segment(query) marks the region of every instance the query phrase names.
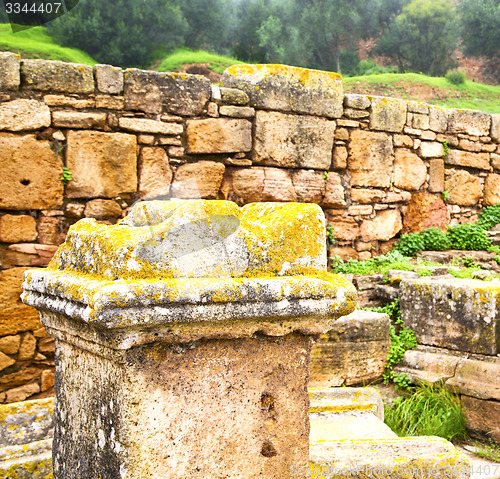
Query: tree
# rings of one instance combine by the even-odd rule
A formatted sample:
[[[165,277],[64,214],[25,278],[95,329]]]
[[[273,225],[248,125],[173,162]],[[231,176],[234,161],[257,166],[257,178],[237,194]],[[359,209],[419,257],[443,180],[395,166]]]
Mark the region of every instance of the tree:
[[[458,31],[455,10],[451,0],[414,0],[404,7],[402,13],[396,17],[390,26],[389,30],[378,42],[375,52],[395,60],[401,72],[413,71],[434,75],[444,75],[449,68],[454,66],[452,55],[458,44]]]
[[[489,58],[489,65],[491,70],[500,73],[500,2],[497,0],[461,0],[458,6],[461,22],[462,40],[467,53],[474,55],[483,55]]]
[[[116,0],[112,1],[92,0],[82,0],[75,8],[48,25],[51,34],[63,45],[82,49],[101,62],[124,66],[147,66],[155,48],[168,49],[174,48],[182,42],[187,25],[180,8],[180,0]]]

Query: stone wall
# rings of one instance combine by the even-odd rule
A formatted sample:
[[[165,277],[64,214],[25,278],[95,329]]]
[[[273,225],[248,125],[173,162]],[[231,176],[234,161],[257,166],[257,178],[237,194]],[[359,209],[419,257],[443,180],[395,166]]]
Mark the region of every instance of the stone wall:
[[[329,254],[362,259],[388,251],[400,232],[472,220],[481,206],[500,201],[500,116],[468,111],[449,111],[419,103],[385,98],[343,94],[341,78],[335,74],[274,65],[230,67],[223,76],[220,88],[201,76],[122,69],[106,65],[88,66],[40,60],[23,60],[11,53],[0,53],[0,264],[0,402],[12,402],[52,394],[53,344],[38,321],[36,312],[19,301],[20,283],[25,268],[46,266],[71,225],[85,216],[104,223],[115,223],[137,200],[169,197],[227,199],[243,204],[258,201],[312,202],[320,204],[334,230],[336,242]],[[444,204],[441,193],[446,189],[448,200]]]

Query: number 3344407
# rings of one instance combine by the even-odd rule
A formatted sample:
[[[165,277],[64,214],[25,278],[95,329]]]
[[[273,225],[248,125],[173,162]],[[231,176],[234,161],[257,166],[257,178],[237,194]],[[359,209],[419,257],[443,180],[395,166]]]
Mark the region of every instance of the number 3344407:
[[[57,13],[61,7],[62,3],[55,3],[47,2],[38,4],[33,3],[5,3],[5,10],[7,14],[34,13]]]

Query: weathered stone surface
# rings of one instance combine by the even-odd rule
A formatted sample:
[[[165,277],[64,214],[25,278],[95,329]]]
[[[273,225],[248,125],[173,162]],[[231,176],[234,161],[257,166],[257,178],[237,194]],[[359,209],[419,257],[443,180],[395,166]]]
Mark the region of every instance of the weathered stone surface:
[[[93,108],[97,105],[93,98],[78,99],[71,96],[60,95],[46,94],[43,98],[46,105],[51,106],[59,106],[70,107],[79,109],[88,108]]]
[[[27,215],[13,215],[7,214],[0,217],[0,241],[9,243],[28,242],[33,241],[37,238],[36,223],[35,219],[31,216]]]
[[[283,169],[266,167],[253,167],[251,168],[239,169],[232,171],[232,184],[234,193],[241,198],[245,204],[260,201],[276,201],[280,202],[297,201],[297,196],[289,172]]]
[[[332,258],[338,256],[345,261],[352,259],[359,260],[359,253],[353,248],[349,246],[346,247],[330,246],[329,251],[329,257]],[[359,296],[358,299],[359,301]]]
[[[481,152],[484,145],[481,142],[468,140],[464,139],[460,139],[459,142],[459,149],[460,149],[473,152]],[[495,148],[493,144],[493,152]]]
[[[37,226],[38,236],[38,240],[41,244],[48,245],[58,245],[64,242],[64,234],[61,227],[60,220],[56,217],[42,217],[38,222]]]
[[[30,265],[37,266],[47,266],[57,249],[57,246],[49,245],[45,245],[37,243],[22,243],[18,244],[12,244],[8,246],[7,254],[5,254],[5,263],[10,264],[24,266]],[[11,259],[12,257],[20,259],[19,262],[13,261]]]
[[[360,230],[363,241],[379,240],[386,241],[394,237],[402,228],[401,214],[395,209],[388,210],[385,210],[377,214],[374,220],[364,220]]]
[[[419,129],[426,130],[429,128],[429,116],[425,114],[413,113],[412,114],[412,120],[411,124],[413,128]]]
[[[36,383],[33,383],[25,385],[12,389],[8,390],[6,393],[6,402],[9,403],[20,402],[25,400],[31,396],[40,392],[40,386]]]
[[[9,355],[13,355],[17,353],[19,349],[20,343],[20,335],[10,335],[0,338],[0,351],[4,353]]]
[[[304,170],[300,169],[291,171],[291,177],[297,198],[297,201],[303,203],[321,203],[326,189],[326,182],[324,177],[324,173],[312,170]]]
[[[344,106],[349,108],[362,109],[366,109],[370,107],[371,103],[370,99],[366,95],[352,94],[344,94]]]
[[[381,130],[391,132],[401,132],[406,122],[407,108],[407,103],[402,100],[398,100],[390,98],[373,97],[371,101],[371,105],[370,128],[377,130]]]
[[[360,110],[348,108],[344,109],[344,116],[348,118],[355,119],[369,118],[370,114],[369,112],[364,110]]]
[[[36,100],[19,99],[0,104],[0,130],[18,131],[33,130],[50,126],[51,120],[51,116],[49,108],[44,104]]]
[[[336,169],[345,169],[347,166],[347,161],[348,155],[347,148],[343,146],[335,146],[334,150],[333,151],[333,168]]]
[[[137,191],[137,158],[136,151],[137,143],[136,136],[123,133],[108,133],[93,131],[69,131],[66,155],[66,165],[72,173],[72,179],[66,187],[67,196],[71,198],[82,198],[103,197],[112,198],[124,193],[131,193]]]
[[[219,111],[220,115],[238,118],[251,118],[255,116],[255,109],[251,107],[227,106],[220,106]]]
[[[119,126],[123,129],[129,131],[141,133],[172,135],[177,135],[183,133],[183,127],[181,124],[173,123],[167,123],[165,122],[147,119],[129,118],[123,117],[119,119]]]
[[[436,142],[432,142],[422,141],[420,145],[420,155],[425,158],[439,158],[443,156],[444,152],[444,147],[442,143]]]
[[[181,73],[163,73],[133,69],[127,69],[124,73],[125,108],[131,110],[139,110],[148,113],[160,113],[164,111],[178,115],[193,116],[200,115],[206,107],[211,95],[210,81],[199,75],[192,75]]]
[[[53,126],[61,128],[76,128],[80,129],[99,128],[103,128],[106,122],[107,117],[105,113],[93,112],[56,111],[55,111],[52,114],[52,122]]]
[[[122,210],[120,206],[117,202],[113,200],[96,199],[88,202],[85,207],[84,214],[85,217],[100,219],[115,219],[121,216]]]
[[[326,183],[326,188],[324,197],[321,206],[324,208],[342,208],[346,205],[344,188],[343,188],[340,175],[338,173],[330,172],[329,171],[328,176]]]
[[[331,387],[344,385],[360,384],[378,379],[384,371],[390,346],[389,333],[389,317],[384,314],[361,310],[357,310],[349,315],[343,317],[332,323],[332,329],[327,333],[323,334],[313,347],[311,354],[311,362],[309,387]]]
[[[449,280],[437,277],[402,281],[400,287],[400,301],[402,318],[405,326],[414,330],[419,344],[434,346],[473,353],[494,355],[498,354],[497,338],[499,329],[497,296],[495,286],[476,280],[461,280],[454,278]]]
[[[335,126],[335,122],[322,118],[317,118],[309,116],[299,116],[275,112],[257,111],[255,122],[255,139],[253,153],[253,164],[258,164],[294,168],[310,168],[328,170],[331,163]]]
[[[220,93],[222,101],[227,104],[234,105],[247,105],[251,99],[249,97],[244,91],[232,88],[228,88],[220,87]]]
[[[9,52],[0,52],[0,90],[18,90],[20,83],[20,57],[16,54]]]
[[[436,132],[441,133],[445,132],[447,128],[448,124],[448,111],[439,107],[433,106],[429,106],[429,125],[430,129]]]
[[[483,205],[487,206],[490,205],[494,205],[500,202],[500,174],[489,174],[486,178],[484,188],[484,192]]]
[[[446,205],[440,195],[434,195],[427,192],[420,192],[412,195],[406,211],[403,217],[403,232],[418,232],[431,227],[436,227],[445,230],[449,223],[449,213]]]
[[[124,97],[122,96],[98,95],[96,97],[96,107],[98,108],[116,110],[123,110],[125,105]]]
[[[445,181],[445,189],[448,193],[447,203],[464,206],[471,205],[476,205],[482,197],[483,192],[483,188],[481,184],[480,179],[463,170],[462,170],[452,172],[450,176]]]
[[[21,75],[22,87],[37,90],[48,90],[57,92],[74,93],[94,93],[94,80],[92,67],[87,65],[72,63],[66,63],[58,61],[51,61],[35,59],[31,60],[24,59],[21,63]]]
[[[351,188],[351,198],[354,203],[361,203],[366,204],[375,203],[380,201],[384,198],[385,194],[383,190],[372,189],[356,188]]]
[[[440,192],[444,191],[444,178],[445,176],[444,159],[440,158],[438,159],[433,159],[429,161],[429,183],[428,190],[433,193]]]
[[[338,118],[342,116],[343,93],[342,80],[341,76],[335,73],[281,65],[273,65],[261,64],[259,65],[237,65],[229,67],[224,73],[221,82],[221,86],[237,88],[246,92],[250,98],[250,105],[258,108]]]
[[[366,215],[370,215],[373,211],[373,207],[370,205],[350,205],[348,209],[348,214],[352,216]]]
[[[31,359],[34,357],[36,348],[36,339],[31,332],[27,332],[23,338],[19,349],[18,358],[19,361],[23,361]]]
[[[2,352],[0,352],[0,371],[1,371],[9,367],[14,364],[15,364],[16,361],[8,356]]]
[[[114,94],[120,94],[123,90],[123,71],[121,68],[103,64],[98,64],[94,66],[94,71],[98,90],[103,93]]]
[[[395,149],[394,174],[394,185],[399,188],[407,190],[419,190],[426,180],[427,170],[425,163],[416,155],[407,149]]]
[[[366,186],[389,187],[391,180],[391,172],[393,160],[393,150],[391,137],[387,133],[365,131],[361,130],[354,130],[351,134],[351,139],[349,143],[349,170],[351,173],[351,185],[356,186]]]
[[[393,136],[394,146],[398,147],[411,148],[412,148],[414,143],[412,138],[411,137],[407,135],[396,134]]]
[[[336,216],[329,218],[328,222],[333,228],[335,240],[352,241],[358,239],[360,235],[360,229],[358,224],[353,218],[349,217]]]
[[[252,125],[250,121],[242,119],[238,119],[214,118],[215,119],[187,120],[187,140],[188,152],[193,154],[206,153],[220,153],[247,152],[251,150],[252,146]]]
[[[408,112],[414,113],[425,114],[425,115],[429,114],[429,105],[423,102],[417,101],[408,101],[407,104]]]
[[[37,312],[35,309],[23,304],[20,299],[22,279],[23,273],[29,268],[12,268],[0,272],[0,336],[14,335],[21,332],[39,329],[41,326]]]
[[[46,391],[54,386],[55,376],[53,371],[51,370],[45,370],[42,372],[41,379],[41,384],[40,382],[42,392]]]
[[[500,170],[500,156],[499,154],[491,153],[491,163],[492,167],[496,170]]]
[[[494,142],[499,143],[500,141],[500,114],[492,114],[491,116],[492,120],[491,127],[491,138]]]
[[[500,416],[500,401],[487,401],[464,395],[461,398],[462,408],[463,406],[467,429],[474,432],[491,437],[495,442],[500,443],[500,425],[498,419]]]
[[[172,181],[173,173],[169,163],[169,158],[163,148],[150,147],[146,148],[142,148],[139,163],[139,192],[143,198],[155,198],[166,195],[170,192],[170,185]]]
[[[488,400],[495,400],[500,401],[500,383],[497,381],[500,373],[500,359],[496,357],[481,355],[477,355],[472,358],[466,357],[462,357],[458,363],[454,374],[447,382],[448,385],[456,389],[459,393],[478,398]]]
[[[491,122],[491,115],[479,111],[465,110],[454,110],[449,114],[448,131],[452,133],[463,133],[475,136],[488,136],[490,132]]]
[[[222,163],[209,161],[200,161],[202,162],[184,164],[177,169],[171,188],[172,196],[178,198],[203,198],[216,199],[222,183],[225,167]]]
[[[476,153],[468,152],[460,150],[449,150],[449,151],[445,158],[445,164],[469,167],[487,170],[491,170],[490,169],[489,153]]]
[[[60,179],[62,172],[62,162],[50,148],[50,143],[42,140],[37,140],[35,135],[18,136],[4,133],[0,133],[0,163],[1,167],[0,182],[0,208],[15,210],[40,209],[47,209],[56,208],[62,205],[63,185]]]

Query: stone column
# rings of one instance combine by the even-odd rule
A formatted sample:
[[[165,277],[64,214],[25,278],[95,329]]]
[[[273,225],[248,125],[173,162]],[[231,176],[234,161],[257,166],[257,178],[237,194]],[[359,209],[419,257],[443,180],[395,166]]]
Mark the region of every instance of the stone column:
[[[227,478],[288,478],[290,466],[307,464],[309,427],[307,382],[312,337],[328,330],[332,320],[353,310],[357,296],[354,287],[340,277],[326,273],[326,245],[324,216],[318,205],[300,204],[256,203],[239,208],[232,202],[195,200],[139,203],[118,226],[100,225],[92,219],[83,219],[71,228],[67,238],[46,270],[30,271],[25,276],[23,301],[39,309],[42,322],[56,340],[56,419],[53,448],[54,477],[58,479]]]

